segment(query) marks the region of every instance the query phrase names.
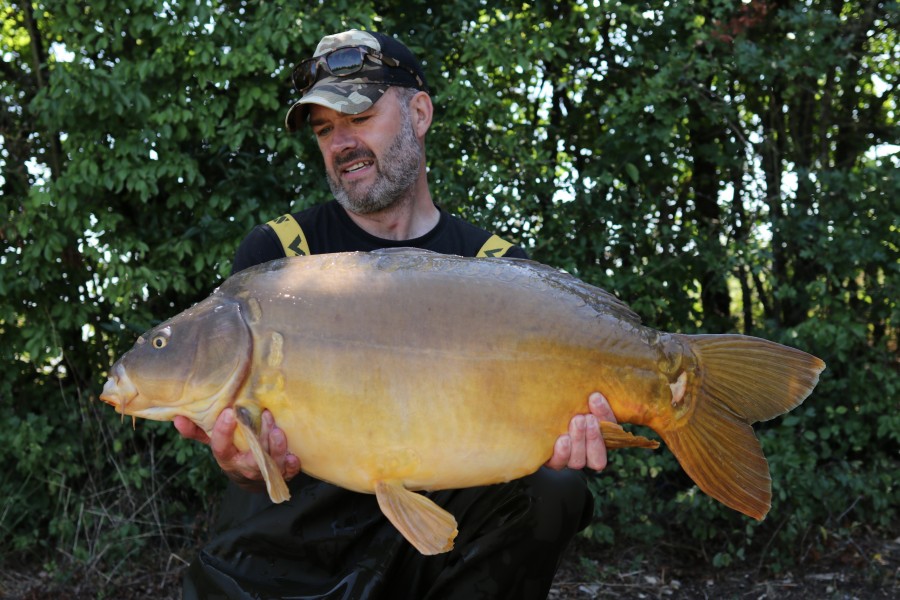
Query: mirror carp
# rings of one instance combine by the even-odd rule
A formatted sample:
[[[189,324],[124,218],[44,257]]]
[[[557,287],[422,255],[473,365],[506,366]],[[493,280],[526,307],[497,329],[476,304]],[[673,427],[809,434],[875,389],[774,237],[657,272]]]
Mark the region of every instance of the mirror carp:
[[[206,299],[145,333],[112,367],[100,398],[124,415],[161,421],[185,415],[209,433],[222,409],[233,406],[238,421],[234,444],[251,450],[262,470],[272,502],[288,500],[287,485],[258,438],[262,410],[270,410],[305,473],[353,491],[375,494],[385,515],[422,554],[435,554],[451,550],[458,528],[454,517],[417,491],[470,487],[513,480],[536,471],[550,458],[556,438],[567,431],[571,416],[585,412],[588,393],[602,390],[620,423],[649,427],[661,438],[700,489],[731,508],[761,520],[771,507],[771,483],[768,464],[751,425],[794,409],[812,392],[825,365],[821,360],[805,352],[762,339],[740,335],[688,335],[658,331],[642,325],[638,316],[615,296],[561,271],[528,260],[508,258],[466,258],[410,249],[284,258],[235,273]],[[600,424],[608,448],[659,445],[609,422]]]

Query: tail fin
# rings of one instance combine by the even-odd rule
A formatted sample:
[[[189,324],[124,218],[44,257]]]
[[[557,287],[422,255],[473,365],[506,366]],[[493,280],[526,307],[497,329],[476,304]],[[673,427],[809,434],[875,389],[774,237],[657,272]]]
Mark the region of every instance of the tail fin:
[[[796,407],[812,392],[825,365],[823,361],[802,351],[759,338],[737,335],[685,335],[679,337],[689,345],[697,361],[696,379],[689,384],[693,397],[694,411],[683,425],[673,430],[658,432],[687,473],[704,492],[732,508],[759,520],[764,518],[771,505],[771,483],[767,461],[751,426],[755,422],[771,419]]]

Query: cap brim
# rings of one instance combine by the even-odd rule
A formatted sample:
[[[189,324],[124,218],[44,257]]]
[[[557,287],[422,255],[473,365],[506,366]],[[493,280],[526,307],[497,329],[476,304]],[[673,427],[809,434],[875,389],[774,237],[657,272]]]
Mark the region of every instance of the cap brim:
[[[285,127],[292,132],[301,128],[305,122],[308,115],[309,105],[315,104],[329,108],[344,114],[359,114],[369,109],[379,100],[392,84],[388,83],[344,79],[332,77],[328,77],[319,81],[297,102],[290,108],[285,118]]]

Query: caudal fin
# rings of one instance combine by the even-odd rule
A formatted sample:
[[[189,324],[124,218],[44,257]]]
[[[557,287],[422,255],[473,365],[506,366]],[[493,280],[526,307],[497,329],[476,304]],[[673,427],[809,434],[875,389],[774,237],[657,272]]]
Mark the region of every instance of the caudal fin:
[[[763,520],[771,505],[771,482],[767,460],[750,424],[771,419],[796,407],[812,392],[825,365],[823,361],[802,351],[759,338],[737,335],[686,335],[681,337],[692,349],[698,366],[684,401],[693,403],[693,413],[675,429],[658,432],[686,472],[705,493],[734,509],[759,520]]]

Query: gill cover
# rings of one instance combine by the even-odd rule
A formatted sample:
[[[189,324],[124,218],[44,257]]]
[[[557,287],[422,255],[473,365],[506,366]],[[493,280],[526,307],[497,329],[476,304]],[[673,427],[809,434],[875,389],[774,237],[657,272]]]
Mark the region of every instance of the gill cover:
[[[217,406],[224,400],[230,400],[246,376],[252,351],[252,339],[237,302],[214,295],[152,329],[140,337],[133,348],[123,356],[113,370],[124,372],[137,394],[128,403],[126,413],[157,420],[168,420],[177,415],[187,416],[202,426],[209,420],[209,428],[222,406]]]

